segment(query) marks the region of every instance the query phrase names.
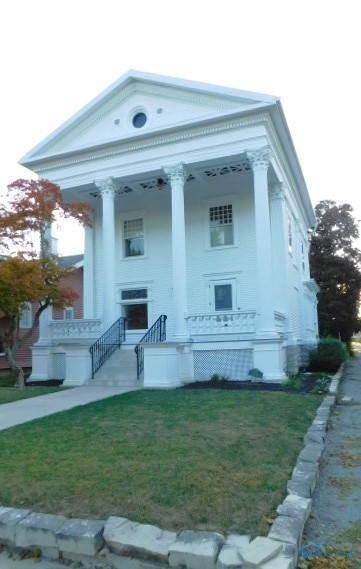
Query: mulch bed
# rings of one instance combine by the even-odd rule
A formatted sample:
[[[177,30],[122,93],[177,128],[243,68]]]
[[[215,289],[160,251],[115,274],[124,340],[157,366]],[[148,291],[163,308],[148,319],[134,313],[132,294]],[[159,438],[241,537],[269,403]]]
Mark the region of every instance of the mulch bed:
[[[42,387],[58,387],[62,385],[63,384],[63,380],[56,380],[36,381],[28,381],[27,379],[26,383],[26,387],[33,387],[37,386]]]
[[[285,392],[299,394],[304,394],[311,393],[315,385],[315,382],[318,378],[312,375],[307,375],[302,383],[302,388],[298,390],[292,387],[277,383],[271,383],[259,381],[252,381],[248,380],[242,381],[218,380],[220,381],[198,381],[184,385],[182,389],[215,389],[238,390],[258,391],[279,392]]]

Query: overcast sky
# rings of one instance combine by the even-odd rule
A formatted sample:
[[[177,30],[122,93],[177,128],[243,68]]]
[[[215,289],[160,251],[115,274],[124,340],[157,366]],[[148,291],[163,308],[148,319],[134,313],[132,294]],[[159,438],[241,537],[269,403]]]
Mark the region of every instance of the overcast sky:
[[[361,219],[361,165],[360,146],[361,120],[357,105],[361,100],[361,36],[358,0],[224,0],[216,2],[211,0],[66,0],[3,0],[0,4],[0,62],[1,82],[0,129],[1,153],[0,184],[2,188],[19,177],[31,177],[30,172],[16,165],[19,159],[53,130],[129,69],[133,69],[279,96],[282,103],[313,205],[322,199],[332,199],[339,203],[350,203],[354,208],[356,218]],[[81,242],[61,237],[58,252],[65,254],[82,251]]]

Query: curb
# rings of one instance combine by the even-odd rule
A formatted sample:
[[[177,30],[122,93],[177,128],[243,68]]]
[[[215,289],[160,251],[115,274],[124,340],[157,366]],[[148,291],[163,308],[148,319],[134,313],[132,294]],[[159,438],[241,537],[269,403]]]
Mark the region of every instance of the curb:
[[[287,484],[287,496],[277,509],[277,516],[271,527],[267,537],[257,537],[251,541],[250,536],[233,534],[226,537],[221,534],[207,531],[182,531],[178,534],[146,524],[142,524],[120,517],[110,517],[106,521],[98,520],[68,519],[63,516],[36,513],[31,511],[0,506],[0,549],[23,556],[27,553],[52,561],[59,561],[69,566],[91,569],[158,569],[162,568],[209,569],[295,569],[301,549],[301,543],[304,526],[311,512],[312,498],[319,474],[320,460],[324,450],[326,433],[344,369],[344,363],[331,381],[329,391],[318,409],[314,420],[304,438],[304,446],[298,456],[291,478]]]

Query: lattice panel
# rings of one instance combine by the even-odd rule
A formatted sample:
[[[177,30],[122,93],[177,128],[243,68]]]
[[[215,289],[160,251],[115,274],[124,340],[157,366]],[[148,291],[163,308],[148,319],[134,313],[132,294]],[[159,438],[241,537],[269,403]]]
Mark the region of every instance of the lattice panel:
[[[64,380],[66,376],[66,365],[65,354],[63,353],[55,353],[57,354],[53,354],[53,379],[60,380]]]
[[[193,352],[194,362],[194,376],[195,380],[209,380],[214,373],[225,377],[230,380],[237,381],[247,380],[249,370],[253,368],[253,349],[231,350],[198,350]]]

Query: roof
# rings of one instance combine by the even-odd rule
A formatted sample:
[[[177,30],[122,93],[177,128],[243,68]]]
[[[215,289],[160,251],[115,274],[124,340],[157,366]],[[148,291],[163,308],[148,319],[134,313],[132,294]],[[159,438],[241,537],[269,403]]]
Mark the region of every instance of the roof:
[[[78,268],[82,266],[84,261],[84,255],[82,254],[76,254],[78,255],[74,255],[59,257],[59,263],[61,267],[65,269],[65,268],[72,267]]]

